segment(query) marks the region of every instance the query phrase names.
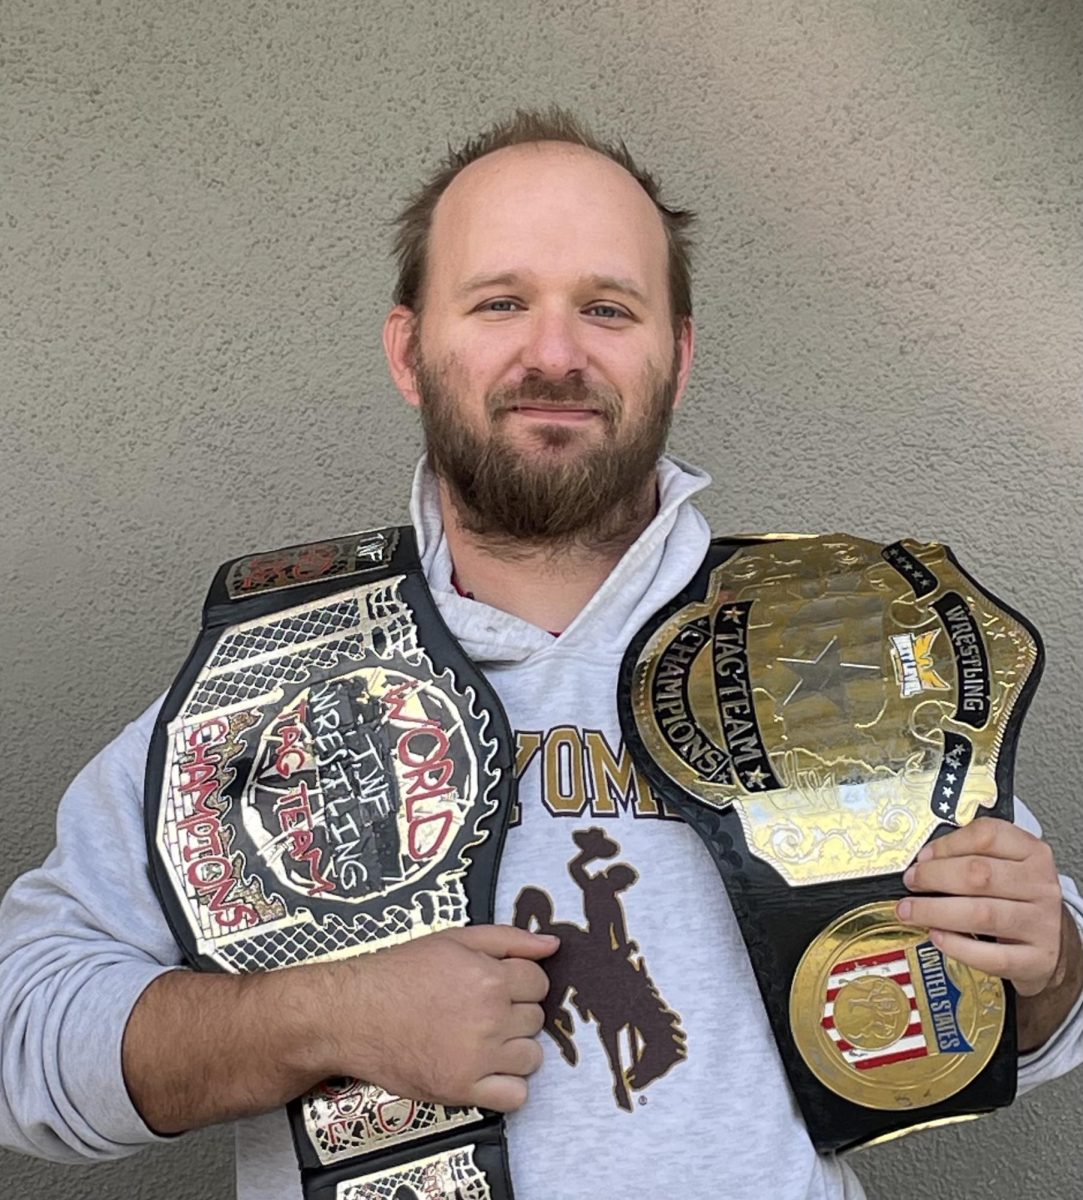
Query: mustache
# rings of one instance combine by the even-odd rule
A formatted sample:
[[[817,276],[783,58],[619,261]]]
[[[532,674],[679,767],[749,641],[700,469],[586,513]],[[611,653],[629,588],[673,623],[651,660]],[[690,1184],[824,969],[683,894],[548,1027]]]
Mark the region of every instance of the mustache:
[[[591,387],[580,377],[563,380],[551,380],[538,377],[528,377],[519,384],[498,390],[490,395],[487,402],[487,411],[493,418],[525,405],[540,403],[547,407],[571,409],[588,409],[596,411],[612,422],[620,414],[620,401],[616,393]]]

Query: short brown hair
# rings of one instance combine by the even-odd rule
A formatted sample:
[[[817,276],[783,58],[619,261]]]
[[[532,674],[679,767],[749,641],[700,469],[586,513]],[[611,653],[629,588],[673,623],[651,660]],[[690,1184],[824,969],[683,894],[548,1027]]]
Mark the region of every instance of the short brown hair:
[[[654,203],[665,228],[668,250],[668,278],[672,318],[675,331],[692,312],[690,268],[691,241],[689,234],[696,215],[690,210],[671,208],[659,199],[659,185],[653,176],[636,164],[622,139],[614,143],[603,142],[571,112],[555,105],[544,111],[517,109],[514,115],[494,124],[456,150],[451,147],[433,175],[422,185],[396,219],[397,231],[393,247],[399,268],[393,301],[418,312],[420,295],[424,286],[428,243],[434,209],[443,193],[462,169],[485,155],[510,146],[547,141],[565,142],[590,149],[611,159],[632,175]]]

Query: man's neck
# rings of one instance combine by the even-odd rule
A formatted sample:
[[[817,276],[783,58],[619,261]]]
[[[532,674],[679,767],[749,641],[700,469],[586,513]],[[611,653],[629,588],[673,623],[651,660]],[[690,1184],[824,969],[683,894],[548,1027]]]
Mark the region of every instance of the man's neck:
[[[559,547],[522,545],[481,538],[465,529],[444,483],[440,483],[440,505],[458,589],[476,599],[554,633],[562,633],[591,599],[626,552],[652,520],[658,509],[657,479],[653,476],[646,487],[636,516],[619,535],[600,545],[579,542]]]

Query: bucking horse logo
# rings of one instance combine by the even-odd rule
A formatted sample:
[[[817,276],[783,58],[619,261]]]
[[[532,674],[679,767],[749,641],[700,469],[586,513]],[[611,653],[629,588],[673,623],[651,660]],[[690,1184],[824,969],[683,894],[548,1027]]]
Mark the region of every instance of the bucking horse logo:
[[[523,888],[515,904],[514,923],[521,928],[558,935],[561,949],[545,963],[551,985],[544,1003],[545,1031],[554,1039],[564,1060],[574,1067],[578,1061],[572,1006],[583,1021],[594,1021],[612,1073],[614,1098],[621,1109],[632,1111],[632,1092],[641,1091],[686,1057],[686,1036],[679,1016],[666,1005],[649,975],[637,944],[628,936],[620,893],[637,883],[638,873],[623,861],[591,874],[585,868],[594,861],[615,858],[621,847],[599,827],[577,831],[572,838],[581,851],[569,864],[569,873],[582,892],[585,927],[554,920],[552,897],[538,887]]]

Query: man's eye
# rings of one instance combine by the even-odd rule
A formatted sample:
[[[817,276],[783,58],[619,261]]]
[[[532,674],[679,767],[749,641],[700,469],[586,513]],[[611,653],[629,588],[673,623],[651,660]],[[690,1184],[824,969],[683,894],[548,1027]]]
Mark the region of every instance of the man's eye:
[[[518,302],[511,299],[498,299],[485,302],[479,306],[479,311],[507,312],[512,311],[518,307]]]
[[[614,305],[603,303],[597,303],[589,307],[586,311],[592,314],[603,317],[607,319],[621,318],[625,318],[629,315],[624,310]]]

